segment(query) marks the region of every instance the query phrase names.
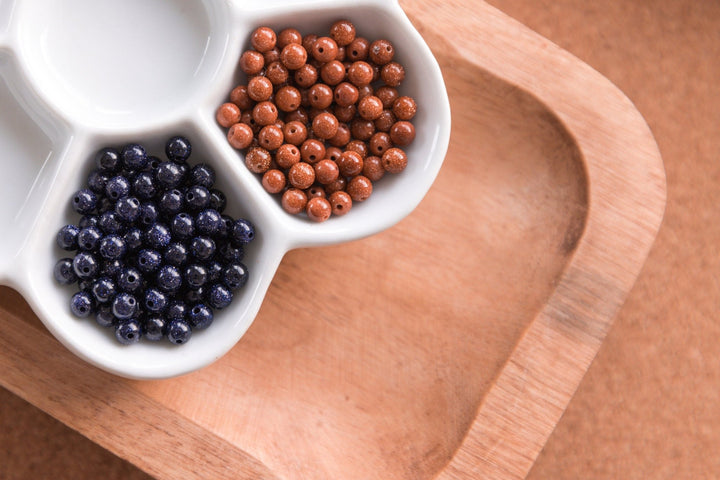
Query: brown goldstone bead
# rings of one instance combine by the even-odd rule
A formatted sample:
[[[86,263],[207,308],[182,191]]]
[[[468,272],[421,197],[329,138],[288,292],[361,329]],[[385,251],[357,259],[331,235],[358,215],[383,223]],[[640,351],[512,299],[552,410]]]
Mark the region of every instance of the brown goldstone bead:
[[[265,190],[269,193],[273,194],[281,192],[285,188],[286,182],[285,174],[281,171],[277,169],[270,169],[264,173],[262,177],[261,182]]]
[[[257,104],[253,109],[252,115],[257,125],[263,126],[272,124],[276,122],[278,118],[278,112],[277,108],[274,103],[268,101],[264,101]]]
[[[364,159],[362,174],[373,182],[380,180],[384,176],[385,170],[382,164],[382,161],[380,157],[374,155],[370,155]]]
[[[281,200],[281,205],[285,211],[291,214],[297,214],[305,210],[307,202],[307,196],[302,190],[295,188],[290,188],[283,193]]]
[[[346,56],[348,60],[353,61],[365,60],[368,58],[368,54],[370,45],[369,41],[365,38],[361,37],[356,37],[346,48]]]
[[[340,122],[348,123],[354,119],[357,112],[357,107],[354,105],[350,105],[343,107],[338,105],[334,105],[333,110],[334,114]]]
[[[366,85],[361,87],[358,87],[358,101],[359,101],[368,96],[372,96],[374,93],[374,89],[371,84]]]
[[[326,158],[335,161],[341,156],[342,152],[340,148],[332,146],[328,147],[326,147]]]
[[[263,56],[265,61],[265,65],[270,65],[270,64],[275,62],[279,62],[280,58],[280,49],[276,46],[274,48],[263,53]]]
[[[340,46],[345,46],[351,43],[356,38],[356,30],[353,24],[347,20],[337,20],[330,28],[329,32],[332,39]]]
[[[309,114],[311,124],[313,120],[319,115],[323,113],[330,113],[330,109],[320,109],[312,107],[311,107],[308,114]],[[309,134],[309,136],[314,138],[316,136],[312,130],[312,128],[311,127]]]
[[[381,39],[370,43],[368,55],[371,61],[378,65],[384,65],[392,61],[394,54],[394,46],[387,40]]]
[[[328,85],[321,83],[317,83],[308,89],[308,100],[311,106],[315,108],[322,109],[328,108],[332,104],[333,98],[333,90]]]
[[[280,88],[275,95],[275,102],[278,109],[284,112],[289,112],[299,109],[301,102],[301,94],[299,90],[292,86],[287,85]]]
[[[247,85],[239,85],[232,90],[230,94],[230,101],[238,106],[242,111],[251,109],[255,103],[249,96],[247,90]]]
[[[339,147],[344,147],[351,139],[351,134],[350,129],[346,123],[340,123],[337,132],[335,136],[327,140],[332,146]]]
[[[370,151],[373,155],[380,156],[386,151],[393,146],[390,135],[384,132],[376,132],[371,138],[368,143]]]
[[[370,64],[364,61],[354,61],[351,65],[347,73],[348,80],[357,87],[361,87],[370,84],[373,78],[373,70]]]
[[[227,135],[228,141],[233,148],[240,149],[244,149],[250,146],[253,140],[254,133],[251,127],[244,123],[236,123],[229,128]]]
[[[261,72],[265,65],[265,62],[263,54],[257,51],[251,50],[246,50],[241,54],[239,62],[239,68],[247,75],[255,75]]]
[[[415,115],[417,111],[417,107],[416,103],[412,97],[406,96],[402,96],[397,98],[393,104],[392,110],[398,120],[411,120]]]
[[[328,85],[334,86],[338,84],[344,80],[346,75],[345,68],[342,62],[334,60],[323,65],[320,70],[320,76],[323,81]]]
[[[350,210],[352,206],[352,199],[348,193],[344,191],[336,191],[329,195],[328,199],[331,205],[332,211],[333,214],[339,216],[346,214]]]
[[[360,117],[365,120],[374,120],[378,118],[383,111],[383,105],[381,100],[377,97],[373,95],[363,97],[358,103],[357,111]]]
[[[342,82],[336,86],[334,90],[334,95],[333,97],[337,105],[342,106],[346,106],[351,105],[356,103],[358,99],[358,91],[355,86],[348,82]]]
[[[292,112],[286,114],[284,119],[286,123],[288,122],[297,121],[306,124],[309,122],[309,116],[305,108],[301,107],[296,110]]]
[[[281,49],[287,45],[293,43],[302,44],[302,36],[300,32],[296,29],[292,28],[285,28],[277,34],[277,46]]]
[[[334,136],[337,132],[339,123],[336,117],[330,113],[321,113],[314,117],[312,124],[312,130],[316,137],[323,139],[328,139]]]
[[[292,43],[285,46],[282,50],[280,56],[280,61],[290,70],[296,70],[302,67],[307,62],[307,52],[301,45]]]
[[[318,182],[324,185],[334,182],[338,178],[339,174],[339,168],[337,164],[332,160],[326,158],[314,164],[315,175]]]
[[[286,143],[280,146],[275,153],[274,159],[277,165],[281,168],[286,170],[288,169],[301,160],[300,152],[298,147],[294,145]]]
[[[375,127],[373,122],[368,120],[356,119],[351,122],[350,126],[352,137],[359,140],[368,141],[372,136],[375,132]]]
[[[325,158],[326,150],[324,143],[316,139],[309,139],[304,141],[300,147],[300,152],[302,160],[307,163],[312,164]]]
[[[270,168],[272,157],[269,151],[261,147],[254,147],[249,149],[245,156],[245,162],[248,169],[255,173],[264,173]]]
[[[324,222],[330,217],[332,210],[330,203],[326,198],[320,197],[316,197],[309,200],[305,209],[307,215],[310,220],[317,222]]]
[[[269,64],[266,69],[265,76],[269,79],[272,84],[276,86],[281,85],[287,82],[289,78],[289,72],[285,66],[279,61],[276,61]]]
[[[318,37],[316,34],[308,34],[303,37],[302,41],[302,45],[307,52],[311,51],[312,47],[313,43],[314,44]]]
[[[382,101],[384,109],[391,109],[393,105],[397,98],[399,98],[399,94],[396,88],[384,85],[380,87],[375,91],[375,95]]]
[[[293,145],[298,146],[302,144],[307,138],[307,129],[304,123],[297,121],[290,121],[285,123],[283,130],[284,137],[286,142]]]
[[[341,175],[345,177],[351,177],[360,174],[363,168],[363,159],[360,154],[354,151],[345,151],[338,160],[337,163]]]
[[[389,133],[392,143],[400,147],[409,145],[415,139],[415,129],[412,123],[405,121],[397,121],[391,128]]]
[[[396,62],[392,62],[383,66],[380,73],[381,78],[388,86],[395,87],[399,86],[405,78],[405,71],[403,66]]]
[[[350,196],[354,202],[361,202],[366,200],[372,194],[373,188],[372,182],[367,177],[359,175],[352,178],[347,184],[346,191]]]
[[[402,149],[394,147],[387,150],[382,156],[382,164],[386,172],[393,173],[400,173],[407,165],[407,155]]]
[[[307,63],[295,71],[294,76],[295,83],[302,88],[309,88],[317,82],[318,78],[318,73],[317,69],[313,66]]]
[[[259,126],[253,117],[253,113],[251,109],[250,111],[242,112],[241,119],[241,123],[248,125],[252,130],[255,133],[259,132],[261,126]]]
[[[247,88],[248,94],[251,99],[257,102],[265,101],[269,99],[273,92],[273,87],[272,83],[268,78],[261,76],[256,76],[249,80]]]
[[[389,132],[391,128],[397,120],[391,110],[385,110],[374,120],[374,124],[377,131]]]
[[[255,50],[262,53],[272,49],[276,46],[277,38],[275,32],[268,27],[260,27],[252,32],[250,39],[251,44]]]
[[[325,63],[336,59],[338,51],[338,45],[331,37],[319,37],[314,43],[312,47],[311,53],[314,59],[318,60],[320,62]]]
[[[281,128],[273,124],[262,127],[257,137],[260,146],[270,151],[276,150],[283,144],[284,136]]]
[[[227,128],[234,124],[240,122],[241,112],[237,105],[233,103],[223,103],[218,109],[216,113],[216,119],[218,123],[223,127]]]
[[[315,174],[312,165],[301,161],[291,166],[287,175],[288,180],[291,185],[302,190],[306,189],[314,183],[315,179]]]
[[[325,190],[327,195],[331,195],[333,193],[337,191],[344,191],[347,185],[347,181],[344,177],[340,176],[333,182],[325,185]]]
[[[360,140],[351,140],[345,147],[345,151],[353,151],[359,154],[364,159],[368,154],[369,148],[368,150],[368,145],[364,142]]]
[[[324,198],[326,197],[326,192],[325,192],[323,187],[318,185],[314,185],[305,190],[306,195],[309,200],[313,198],[319,197]]]
[[[338,50],[336,55],[335,60],[342,62],[344,62],[346,58],[346,52],[345,47],[338,47]]]

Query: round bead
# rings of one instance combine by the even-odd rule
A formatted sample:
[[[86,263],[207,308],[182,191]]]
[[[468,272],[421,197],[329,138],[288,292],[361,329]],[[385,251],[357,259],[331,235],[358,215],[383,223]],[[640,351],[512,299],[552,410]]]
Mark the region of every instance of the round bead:
[[[361,175],[359,175],[349,180],[346,190],[354,202],[361,202],[366,200],[371,195],[373,188],[372,182],[368,178]]]
[[[264,126],[260,131],[257,136],[259,144],[264,148],[271,151],[277,149],[283,144],[284,136],[281,128],[273,124]]]
[[[246,50],[241,54],[239,62],[239,68],[247,75],[255,75],[261,72],[265,64],[263,55],[260,52],[252,50]]]
[[[296,110],[292,112],[286,114],[284,119],[286,123],[296,121],[306,124],[309,120],[309,117],[306,111],[302,106]]]
[[[302,67],[307,62],[307,52],[304,46],[293,43],[285,46],[282,50],[280,56],[280,61],[290,70],[296,70]]]
[[[398,120],[411,120],[415,115],[417,111],[417,107],[416,103],[412,97],[406,96],[402,96],[397,98],[394,102],[392,106],[392,111]]]
[[[316,137],[323,139],[328,139],[334,136],[337,132],[339,123],[336,117],[330,113],[320,113],[313,119],[312,126],[312,130]]]
[[[403,67],[399,63],[395,62],[390,62],[382,67],[380,74],[381,78],[388,86],[395,87],[399,86],[405,78],[405,71]]]
[[[285,28],[277,34],[277,45],[280,49],[291,43],[302,44],[302,35],[297,29],[293,28]]]
[[[343,81],[346,75],[345,67],[341,62],[336,60],[332,60],[321,67],[320,71],[320,75],[323,81],[327,84],[333,86],[338,84]]]
[[[247,282],[248,276],[249,276],[247,268],[244,264],[238,262],[230,265],[225,268],[222,273],[222,278],[223,284],[232,290],[236,290],[244,286]]]
[[[200,185],[193,185],[186,190],[185,195],[185,203],[188,209],[195,211],[203,210],[209,206],[210,197],[210,193],[208,189]],[[196,220],[196,227],[197,225],[197,218]]]
[[[126,252],[126,245],[124,239],[116,235],[107,235],[100,240],[99,247],[99,253],[104,259],[113,260],[122,257]]]
[[[382,164],[386,172],[393,173],[398,173],[405,169],[407,165],[407,156],[405,152],[399,148],[394,147],[387,150],[382,156]]]
[[[252,116],[257,125],[262,126],[268,125],[272,124],[276,122],[278,117],[278,111],[276,105],[268,101],[264,101],[257,104],[253,109]]]
[[[289,71],[280,61],[276,61],[271,63],[267,66],[265,74],[272,84],[276,86],[284,84],[288,80],[289,76]]]
[[[337,191],[344,191],[347,185],[347,181],[344,177],[340,176],[333,182],[325,185],[325,190],[327,195],[331,195],[333,193]]]
[[[145,291],[144,296],[143,302],[146,309],[151,312],[155,313],[163,311],[167,306],[168,301],[168,297],[162,292],[155,288],[150,288]]]
[[[236,105],[242,110],[246,110],[251,109],[254,105],[254,101],[250,97],[247,89],[247,85],[239,85],[232,90],[230,94],[230,101]]]
[[[368,154],[368,145],[364,142],[360,140],[352,140],[346,145],[345,150],[348,151],[353,151],[357,153],[364,159]]]
[[[253,224],[249,220],[242,218],[235,220],[232,226],[232,232],[231,230],[232,239],[236,245],[242,245],[251,242],[254,238],[255,234],[255,230]]]
[[[324,222],[329,218],[332,212],[332,208],[329,201],[325,198],[321,197],[315,197],[310,199],[307,203],[305,211],[309,219],[315,222]]]
[[[366,120],[375,120],[382,114],[383,110],[383,105],[381,100],[377,97],[373,95],[369,95],[360,100],[358,104],[357,110],[360,117]]]
[[[351,134],[350,129],[346,123],[340,123],[337,131],[336,135],[328,140],[331,145],[337,147],[344,147],[351,139]]]
[[[369,41],[363,37],[356,37],[346,48],[346,56],[348,60],[353,61],[365,60],[368,58],[368,54],[370,45]]]
[[[383,110],[383,112],[374,120],[374,124],[377,131],[389,132],[391,128],[397,120],[392,111],[388,110]]]
[[[97,247],[100,241],[103,236],[101,231],[98,227],[94,226],[90,226],[82,229],[78,232],[77,237],[77,245],[81,250],[91,252]]]
[[[331,38],[335,41],[338,46],[345,46],[351,43],[355,38],[356,34],[356,30],[353,24],[347,20],[337,20],[330,28],[329,32]]]
[[[358,87],[366,86],[372,82],[373,76],[373,69],[366,61],[354,61],[348,70],[347,75],[349,81]]]
[[[248,169],[255,173],[263,173],[270,168],[272,158],[270,153],[265,149],[261,147],[254,147],[249,150],[245,156],[245,163]]]
[[[190,250],[193,255],[200,260],[206,260],[212,257],[216,250],[216,244],[211,238],[204,236],[194,237],[191,241],[190,246]]]
[[[340,174],[346,177],[349,177],[357,175],[362,171],[363,165],[363,159],[359,153],[352,151],[345,151],[338,160],[337,163],[339,168]]]
[[[309,105],[318,109],[323,109],[328,108],[332,104],[333,98],[333,91],[327,84],[317,83],[308,89],[308,97]]]
[[[380,156],[386,151],[393,146],[390,135],[384,132],[376,132],[369,140],[368,144],[370,151],[373,155]]]
[[[356,119],[351,123],[350,127],[352,136],[356,139],[367,141],[370,139],[375,132],[375,127],[372,121],[360,119]]]
[[[354,119],[357,112],[357,108],[354,104],[352,105],[344,106],[334,105],[333,112],[339,122],[348,123]]]
[[[339,168],[337,164],[332,160],[326,158],[316,163],[313,167],[315,171],[315,177],[318,182],[324,185],[334,182],[338,178],[339,174]]]
[[[389,133],[392,143],[398,146],[407,146],[415,139],[415,129],[412,123],[405,121],[397,121],[391,128]]]
[[[189,253],[187,248],[184,243],[177,242],[173,242],[168,245],[164,252],[162,257],[166,264],[177,266],[181,266],[187,262]]]
[[[218,310],[223,309],[230,305],[233,299],[233,295],[231,291],[226,286],[219,284],[215,284],[210,287],[208,295],[208,302],[211,307]]]
[[[298,162],[291,167],[288,172],[288,182],[294,187],[302,190],[311,186],[315,180],[315,174],[312,165],[305,162]]]
[[[107,147],[98,151],[95,157],[95,162],[98,168],[105,173],[110,173],[119,170],[121,165],[120,153],[116,149]]]
[[[301,160],[301,156],[299,148],[292,144],[287,143],[279,147],[275,154],[275,161],[280,168],[287,169]]]
[[[138,253],[137,260],[137,265],[139,270],[144,273],[152,273],[160,267],[162,261],[162,257],[158,251],[150,249],[143,249]]]
[[[250,79],[247,88],[249,97],[256,102],[261,102],[269,99],[273,92],[273,86],[271,81],[267,77],[257,76]]]
[[[336,103],[341,106],[346,106],[351,105],[357,102],[359,94],[357,88],[349,82],[342,82],[335,87],[335,88],[333,97]]]
[[[285,141],[290,144],[297,146],[301,145],[307,138],[307,129],[304,123],[297,121],[290,121],[285,123],[283,127],[283,132]]]
[[[281,192],[285,187],[286,183],[286,179],[284,173],[280,170],[276,169],[272,169],[267,171],[263,174],[261,182],[265,190],[269,193],[273,194]]]
[[[124,345],[129,345],[138,342],[142,335],[141,327],[139,321],[136,319],[129,319],[126,321],[120,322],[115,328],[115,335],[117,340]]]
[[[95,209],[98,199],[95,193],[89,189],[82,189],[75,193],[72,199],[72,206],[75,211],[83,215],[90,213]],[[129,184],[128,189],[129,191]]]
[[[369,47],[369,57],[371,61],[378,65],[384,65],[392,61],[394,54],[394,47],[388,40],[380,39],[371,43]]]
[[[333,214],[339,216],[343,215],[349,212],[352,206],[352,199],[348,193],[343,191],[336,191],[331,194],[328,199],[330,203]]]
[[[127,144],[121,150],[121,157],[123,165],[129,170],[143,169],[147,163],[147,155],[145,150],[141,145],[135,144]]]
[[[90,279],[94,277],[98,271],[100,266],[98,261],[94,255],[86,252],[81,252],[76,255],[73,260],[73,268],[76,275],[79,279]]]
[[[264,60],[265,65],[269,66],[271,64],[275,62],[280,62],[280,50],[277,46],[267,51],[262,53]]]
[[[72,250],[76,250],[78,246],[77,240],[80,230],[81,229],[74,225],[70,224],[61,228],[56,237],[56,242],[59,247],[65,250],[71,251]]]
[[[200,303],[193,306],[188,313],[188,320],[194,329],[203,329],[209,327],[213,321],[213,310],[204,304]]]
[[[312,48],[312,46],[319,36],[315,34],[308,34],[303,37],[302,41],[302,45],[305,49],[306,51],[310,51]]]
[[[150,341],[160,341],[166,335],[167,325],[166,319],[161,316],[156,315],[145,318],[141,323],[142,334],[144,338]]]
[[[59,283],[63,285],[69,285],[77,282],[78,278],[74,271],[72,259],[68,258],[64,258],[59,260],[55,265],[53,271],[55,280]]]
[[[375,91],[375,95],[382,101],[383,107],[385,109],[391,109],[395,101],[399,98],[399,94],[396,88],[384,85],[380,87]]]
[[[308,88],[315,84],[318,78],[318,72],[316,68],[310,64],[305,64],[295,71],[293,78],[298,86],[302,88]]]
[[[122,292],[115,296],[112,303],[112,311],[115,317],[121,320],[131,319],[137,311],[138,307],[137,301],[134,296],[126,292]]]
[[[380,157],[374,155],[370,155],[364,159],[363,164],[362,175],[368,178],[370,181],[375,182],[379,180],[384,176],[385,171]]]
[[[281,200],[282,208],[288,213],[293,214],[297,214],[304,211],[307,201],[306,194],[301,189],[295,188],[290,188],[283,193]]]
[[[277,37],[275,33],[271,28],[262,26],[252,32],[250,39],[252,47],[259,52],[265,52],[275,47],[277,41]]]
[[[337,57],[338,51],[338,44],[331,37],[319,37],[313,44],[311,52],[313,58],[320,62],[325,63],[333,60]]]
[[[279,109],[284,112],[290,112],[295,110],[300,107],[301,99],[301,95],[299,90],[292,86],[283,86],[275,93],[275,102],[278,108]]]
[[[325,158],[326,150],[324,144],[320,141],[316,139],[307,139],[300,147],[300,152],[301,158],[304,162],[312,164],[324,158]]]
[[[165,152],[168,159],[178,163],[185,163],[191,155],[192,149],[190,141],[186,138],[182,136],[175,136],[168,140],[165,146]],[[148,161],[150,161],[149,157]]]
[[[340,157],[342,153],[342,151],[339,147],[329,146],[331,147],[326,147],[326,153],[325,158],[327,158],[333,161],[337,161]]]
[[[140,172],[135,178],[132,183],[131,192],[139,198],[145,200],[151,199],[157,192],[157,187],[153,175],[148,172]]]
[[[88,292],[78,292],[73,295],[70,302],[71,310],[74,315],[78,317],[83,318],[87,317],[91,315],[94,309],[94,303],[91,296]]]
[[[246,149],[252,142],[254,134],[250,126],[244,123],[236,123],[229,128],[227,135],[228,141],[233,148],[240,149]]]
[[[358,89],[358,101],[359,101],[368,96],[374,95],[374,89],[372,85],[368,84],[369,85],[359,86]]]
[[[323,187],[316,185],[314,185],[309,188],[305,190],[306,195],[309,201],[310,200],[316,197],[320,197],[325,198],[326,194]]]
[[[181,344],[187,343],[190,339],[192,335],[192,330],[188,323],[183,320],[177,319],[170,321],[167,327],[167,336],[170,342],[178,345]]]

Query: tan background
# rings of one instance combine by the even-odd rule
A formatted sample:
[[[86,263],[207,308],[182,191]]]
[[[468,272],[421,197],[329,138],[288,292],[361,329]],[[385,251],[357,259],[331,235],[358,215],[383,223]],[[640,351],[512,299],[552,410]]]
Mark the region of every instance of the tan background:
[[[590,64],[622,89],[642,112],[655,135],[667,169],[668,203],[664,223],[646,265],[596,359],[528,478],[533,479],[720,478],[720,325],[718,311],[720,300],[720,89],[720,1],[713,0],[489,0],[494,5]],[[148,477],[5,390],[0,390],[0,479],[144,479]]]

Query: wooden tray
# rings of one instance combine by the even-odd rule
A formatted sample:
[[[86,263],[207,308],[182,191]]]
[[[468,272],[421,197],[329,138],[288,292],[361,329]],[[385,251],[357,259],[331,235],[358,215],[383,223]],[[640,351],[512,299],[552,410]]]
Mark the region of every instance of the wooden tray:
[[[203,370],[171,381],[143,382],[120,379],[89,366],[70,354],[47,332],[19,295],[6,288],[0,289],[0,384],[158,478],[268,479],[327,478],[358,479],[430,479],[524,478],[563,412],[641,268],[661,221],[666,198],[662,161],[648,127],[630,101],[596,71],[488,5],[470,0],[447,3],[407,0],[401,4],[434,51],[444,71],[453,109],[453,135],[447,160],[433,188],[418,209],[398,226],[373,237],[341,246],[293,251],[285,257],[258,317],[246,336],[225,358]]]

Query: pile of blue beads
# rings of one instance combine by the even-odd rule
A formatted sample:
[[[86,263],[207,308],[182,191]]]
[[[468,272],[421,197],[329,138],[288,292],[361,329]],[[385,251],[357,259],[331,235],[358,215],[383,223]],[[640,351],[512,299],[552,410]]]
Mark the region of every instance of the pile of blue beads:
[[[61,258],[54,267],[54,278],[62,285],[78,285],[79,289],[70,299],[70,308],[75,317],[93,317],[100,326],[114,328],[116,337],[122,344],[132,344],[144,338],[155,342],[167,337],[174,344],[186,344],[194,330],[207,328],[213,322],[214,312],[231,305],[233,292],[247,284],[248,270],[243,263],[244,247],[254,239],[254,226],[246,219],[235,219],[223,213],[227,203],[224,193],[214,187],[215,171],[204,162],[193,166],[187,164],[193,147],[186,137],[176,136],[168,140],[165,146],[166,161],[148,154],[140,144],[129,144],[117,149],[108,147],[100,150],[95,157],[96,168],[89,174],[86,187],[76,192],[71,199],[72,208],[81,216],[77,224],[67,224],[59,230],[55,241],[61,249],[74,253],[74,258]]]

